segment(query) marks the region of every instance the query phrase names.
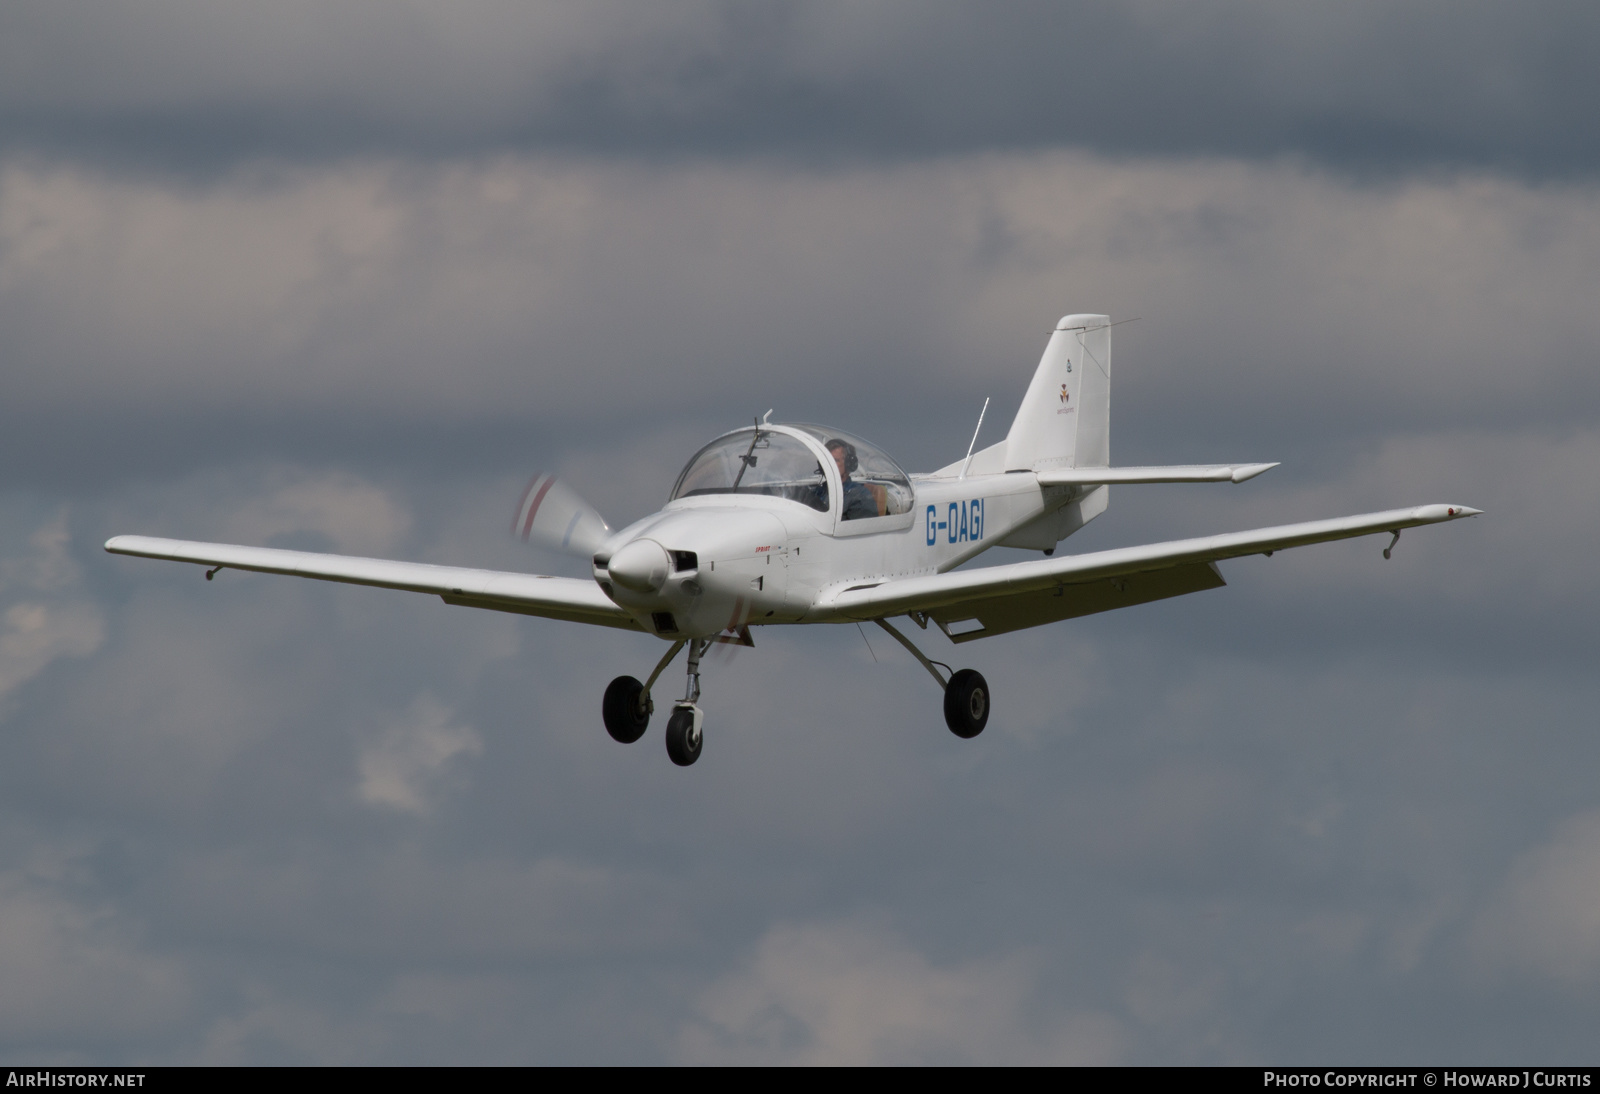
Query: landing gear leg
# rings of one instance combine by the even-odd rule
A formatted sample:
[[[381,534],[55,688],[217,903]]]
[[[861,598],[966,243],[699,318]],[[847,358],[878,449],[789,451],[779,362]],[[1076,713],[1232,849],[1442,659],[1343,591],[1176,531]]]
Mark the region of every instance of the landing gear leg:
[[[944,691],[944,713],[948,728],[957,736],[966,739],[976,737],[986,726],[990,708],[990,693],[984,677],[975,670],[965,669],[954,672],[947,678],[934,667],[940,663],[927,659],[914,644],[885,620],[880,618],[874,621],[903,645],[934,678]]]
[[[674,710],[668,722],[666,733],[666,745],[669,758],[678,766],[690,766],[699,758],[703,744],[703,711],[697,706],[700,695],[699,660],[711,643],[711,639],[691,639],[689,643],[689,652],[687,666],[687,684],[685,698],[674,705]]]
[[[618,676],[607,686],[602,705],[603,721],[610,736],[620,743],[628,744],[637,741],[645,732],[654,709],[650,689],[665,668],[686,643],[681,640],[674,644],[660,661],[646,682],[642,684],[632,676]]]

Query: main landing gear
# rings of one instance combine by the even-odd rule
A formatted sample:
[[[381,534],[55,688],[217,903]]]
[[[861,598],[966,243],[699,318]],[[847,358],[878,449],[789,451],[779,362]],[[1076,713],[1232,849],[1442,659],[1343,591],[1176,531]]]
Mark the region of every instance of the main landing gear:
[[[653,704],[642,683],[630,676],[619,676],[608,685],[604,695],[602,709],[604,724],[610,736],[619,743],[630,744],[638,740],[646,731]]]
[[[704,713],[698,705],[700,694],[699,665],[702,656],[714,640],[707,637],[677,641],[660,661],[644,684],[630,676],[618,676],[607,686],[602,705],[603,721],[610,736],[620,743],[631,744],[643,737],[654,709],[650,689],[684,645],[689,647],[685,698],[675,703],[666,727],[665,742],[669,757],[677,766],[688,767],[697,761],[702,751]],[[925,657],[915,645],[884,619],[874,621],[905,647],[936,680],[944,693],[944,716],[950,732],[963,739],[976,738],[986,727],[992,703],[989,688],[982,674],[972,669],[955,670]]]
[[[949,728],[956,736],[966,739],[976,737],[986,727],[989,711],[989,691],[984,677],[974,669],[962,669],[953,674],[944,690],[944,715]]]
[[[699,666],[701,657],[711,643],[711,639],[678,640],[659,662],[648,681],[642,684],[632,676],[619,676],[607,686],[602,705],[603,721],[610,736],[618,742],[628,744],[639,740],[645,732],[654,709],[649,689],[684,645],[689,645],[685,699],[675,703],[666,728],[666,747],[670,760],[679,766],[690,766],[699,758],[703,745],[703,711],[697,706],[700,695]]]
[[[947,679],[935,666],[943,664],[927,659],[914,644],[884,619],[876,619],[876,623],[906,648],[940,685],[944,692],[944,713],[947,726],[956,736],[966,739],[974,738],[982,732],[987,723],[990,710],[990,692],[986,681],[980,673],[972,669],[955,670]]]

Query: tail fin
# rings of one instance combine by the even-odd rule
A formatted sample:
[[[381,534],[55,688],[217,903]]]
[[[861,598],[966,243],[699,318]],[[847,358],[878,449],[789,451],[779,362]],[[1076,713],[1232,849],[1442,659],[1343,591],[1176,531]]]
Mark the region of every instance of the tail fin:
[[[1075,314],[1062,317],[1051,337],[1005,441],[1005,469],[1010,470],[1040,470],[1073,467],[1104,467],[1109,465],[1110,318],[1104,315]]]

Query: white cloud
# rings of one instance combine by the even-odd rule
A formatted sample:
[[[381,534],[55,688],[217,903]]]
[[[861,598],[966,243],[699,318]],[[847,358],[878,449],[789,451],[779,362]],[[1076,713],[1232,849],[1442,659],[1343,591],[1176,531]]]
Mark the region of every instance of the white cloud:
[[[866,1065],[920,1063],[1115,1063],[1126,1049],[1126,1038],[1117,1021],[1103,1014],[1055,1010],[1037,1005],[1035,982],[1024,959],[964,961],[945,966],[936,965],[892,932],[856,922],[773,926],[758,943],[753,956],[705,990],[679,1040],[683,1059],[696,1063]]]
[[[256,498],[238,498],[239,508],[227,519],[225,535],[233,542],[263,545],[274,537],[297,532],[316,532],[331,538],[341,553],[383,555],[393,551],[411,527],[410,513],[386,491],[348,474],[331,473],[299,478]]]
[[[111,906],[93,907],[67,897],[21,871],[0,872],[0,1026],[9,1045],[46,1044],[87,1048],[103,1038],[155,1034],[183,1018],[189,989],[181,964],[143,949]]]
[[[454,760],[483,753],[482,739],[473,727],[457,723],[453,713],[428,694],[416,699],[404,716],[393,722],[363,746],[358,761],[357,798],[366,803],[421,815],[429,813]]]
[[[104,625],[100,614],[89,605],[52,606],[40,603],[25,602],[12,605],[5,609],[0,637],[0,695],[4,695],[40,672],[56,659],[65,656],[86,656],[98,648],[104,637]]]
[[[1562,824],[1548,840],[1520,855],[1498,892],[1475,925],[1473,941],[1479,957],[1489,966],[1573,984],[1590,983],[1600,972],[1600,810],[1581,813]]]
[[[1293,167],[1220,161],[1119,162],[1064,154],[975,157],[930,164],[802,173],[749,165],[650,164],[520,157],[435,167],[371,161],[243,175],[193,189],[11,161],[0,173],[0,314],[11,342],[14,406],[128,413],[290,411],[329,406],[453,419],[515,415],[537,420],[704,409],[708,391],[724,402],[813,399],[819,387],[866,397],[934,384],[989,387],[1002,403],[1017,396],[1053,317],[1080,307],[1146,317],[1125,360],[1168,400],[1205,416],[1263,402],[1307,421],[1320,414],[1364,428],[1402,415],[1479,420],[1569,412],[1596,393],[1591,369],[1600,334],[1585,291],[1599,273],[1600,215],[1593,190],[1470,177],[1361,188]]]
[[[29,553],[0,561],[0,597],[8,593],[22,596],[5,607],[0,617],[0,698],[37,675],[59,657],[85,657],[99,648],[105,637],[105,623],[99,609],[83,596],[79,572],[68,551],[69,536],[65,510],[31,536]]]

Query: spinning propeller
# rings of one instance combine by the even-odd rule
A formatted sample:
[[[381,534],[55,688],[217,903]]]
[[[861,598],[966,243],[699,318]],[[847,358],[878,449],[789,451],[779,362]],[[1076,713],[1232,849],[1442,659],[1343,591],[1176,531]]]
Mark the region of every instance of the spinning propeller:
[[[553,475],[540,473],[534,476],[525,490],[516,511],[512,527],[513,535],[522,540],[563,551],[587,559],[600,547],[612,530],[596,509],[575,491]]]

